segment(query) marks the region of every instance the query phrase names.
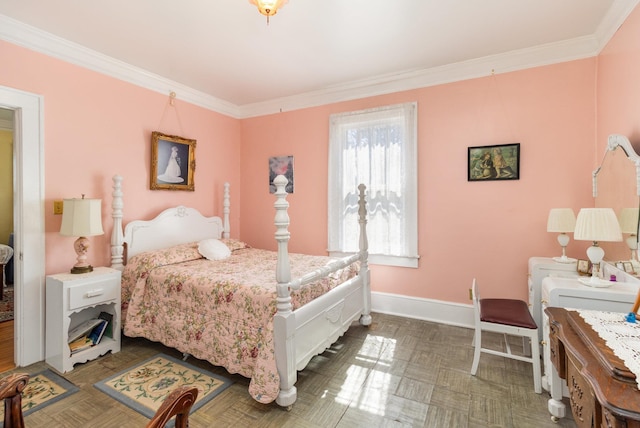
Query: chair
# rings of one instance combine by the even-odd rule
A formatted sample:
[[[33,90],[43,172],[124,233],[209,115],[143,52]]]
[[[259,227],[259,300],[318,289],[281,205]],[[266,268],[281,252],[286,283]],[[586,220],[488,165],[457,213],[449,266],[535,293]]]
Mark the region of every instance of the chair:
[[[198,396],[198,388],[191,386],[183,386],[177,388],[168,395],[156,412],[154,416],[146,426],[146,428],[163,428],[172,417],[176,415],[175,428],[188,428],[188,419],[189,413]]]
[[[22,392],[28,383],[29,375],[25,373],[15,373],[0,379],[0,397],[4,402],[4,428],[25,428],[22,410]]]
[[[496,298],[481,299],[478,292],[476,280],[474,277],[472,285],[472,294],[474,310],[475,327],[474,344],[475,348],[471,374],[475,376],[477,371],[481,352],[532,363],[533,368],[534,388],[536,393],[541,394],[541,379],[540,352],[538,344],[538,327],[529,311],[527,303],[521,300]],[[505,352],[481,347],[482,332],[490,332],[503,333],[507,351]],[[524,340],[529,339],[531,344],[531,357],[512,354],[507,335],[520,336]]]
[[[6,285],[5,272],[5,268],[6,264],[10,261],[13,255],[13,248],[7,245],[0,244],[0,264],[2,268],[2,281],[0,293],[0,300],[3,300],[4,296],[4,290]]]

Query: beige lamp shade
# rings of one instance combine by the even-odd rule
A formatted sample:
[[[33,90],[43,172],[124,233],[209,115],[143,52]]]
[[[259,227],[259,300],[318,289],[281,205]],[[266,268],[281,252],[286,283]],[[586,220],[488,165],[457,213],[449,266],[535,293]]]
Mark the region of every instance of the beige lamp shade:
[[[104,233],[101,220],[101,199],[83,199],[67,199],[63,200],[63,215],[60,235],[66,236],[79,237],[74,243],[74,249],[77,255],[77,263],[71,268],[71,273],[78,274],[85,273],[93,271],[93,267],[87,262],[87,254],[89,247],[89,242],[86,236],[100,235]]]
[[[71,236],[75,237],[100,235],[104,233],[102,226],[101,203],[100,199],[74,199],[63,199],[63,216],[60,234],[64,236]]]
[[[576,224],[574,232],[574,239],[598,242],[602,241],[607,242],[613,242],[622,241],[622,232],[617,218],[612,208],[582,208],[579,213],[576,220]]]
[[[575,228],[576,220],[574,212],[571,208],[555,208],[550,210],[548,218],[547,227],[547,232],[555,232],[564,233],[573,232]]]
[[[624,208],[619,212],[618,218],[622,234],[623,233],[632,234],[637,235],[638,231],[640,208]]]
[[[604,257],[604,251],[598,244],[598,242],[622,241],[622,234],[618,220],[615,213],[612,208],[582,208],[578,214],[574,234],[574,239],[592,241],[593,243],[587,250],[587,255],[593,266],[592,271],[592,275],[589,279],[581,278],[577,279],[585,285],[596,287],[607,287],[614,283],[598,278],[601,271],[600,264]]]

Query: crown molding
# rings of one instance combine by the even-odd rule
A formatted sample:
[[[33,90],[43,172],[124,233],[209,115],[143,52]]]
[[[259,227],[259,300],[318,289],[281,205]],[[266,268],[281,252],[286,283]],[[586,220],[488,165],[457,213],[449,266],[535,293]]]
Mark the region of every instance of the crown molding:
[[[253,117],[363,98],[410,90],[487,76],[497,73],[503,73],[568,61],[592,57],[598,54],[599,48],[597,41],[594,37],[584,37],[535,47],[432,68],[402,73],[392,74],[345,84],[297,96],[286,97],[259,103],[245,105],[240,107],[242,118]]]
[[[163,94],[177,93],[176,98],[222,114],[236,118],[240,118],[238,106],[216,98],[187,86],[105,55],[21,22],[0,14],[0,39],[106,75]]]
[[[238,106],[158,75],[115,59],[0,14],[0,39],[104,74],[162,94],[176,93],[178,99],[238,119],[260,116],[398,92],[482,77],[497,73],[503,73],[597,56],[640,1],[636,0],[615,0],[593,35],[573,39],[442,66],[406,72],[389,74],[333,86],[317,91],[255,103]]]
[[[594,34],[595,39],[597,40],[600,47],[598,53],[602,50],[620,27],[640,2],[640,0],[614,0],[602,21],[599,25]]]

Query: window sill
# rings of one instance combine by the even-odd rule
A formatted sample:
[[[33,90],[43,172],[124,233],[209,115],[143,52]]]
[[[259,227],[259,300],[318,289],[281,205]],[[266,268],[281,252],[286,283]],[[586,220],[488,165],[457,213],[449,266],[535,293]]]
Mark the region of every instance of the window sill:
[[[419,262],[419,256],[411,257],[406,257],[392,256],[377,254],[369,254],[369,258],[368,260],[369,264],[392,266],[401,267],[414,268],[418,268]],[[334,252],[329,252],[330,257],[338,258],[342,258],[350,255],[354,253]]]

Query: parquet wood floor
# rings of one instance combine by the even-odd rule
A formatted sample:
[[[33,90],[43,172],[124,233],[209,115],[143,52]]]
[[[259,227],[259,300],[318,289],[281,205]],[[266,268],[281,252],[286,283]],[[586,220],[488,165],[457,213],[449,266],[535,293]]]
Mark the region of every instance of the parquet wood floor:
[[[15,368],[14,359],[14,320],[0,322],[0,373]]]
[[[307,428],[396,427],[515,427],[519,428],[562,427],[576,427],[570,416],[555,424],[551,422],[547,409],[548,393],[538,395],[533,392],[532,371],[529,364],[494,356],[483,354],[476,377],[469,374],[473,357],[472,330],[389,315],[373,314],[373,324],[368,329],[356,324],[328,350],[314,358],[297,379],[298,399],[290,411],[286,411],[274,404],[260,405],[249,396],[247,379],[193,358],[187,361],[233,379],[235,384],[190,416],[190,427],[297,427]],[[28,428],[80,427],[144,427],[148,420],[136,412],[108,397],[92,386],[95,382],[160,352],[180,358],[180,354],[176,351],[143,339],[124,338],[121,353],[108,354],[94,361],[78,365],[63,376],[79,387],[81,391],[24,418]],[[15,370],[34,373],[45,367],[43,362],[29,367]],[[484,336],[483,344],[492,339]],[[519,347],[516,339],[511,348]]]

